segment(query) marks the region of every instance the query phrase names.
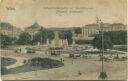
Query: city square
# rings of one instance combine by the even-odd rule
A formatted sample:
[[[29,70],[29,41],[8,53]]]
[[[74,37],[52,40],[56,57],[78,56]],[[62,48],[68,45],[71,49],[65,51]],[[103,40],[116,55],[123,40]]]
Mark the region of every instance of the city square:
[[[105,81],[104,80],[124,81],[128,79],[127,71],[127,63],[128,59],[127,52],[127,16],[126,12],[127,10],[126,6],[127,6],[126,0],[53,0],[55,1],[49,0],[0,0],[0,49],[1,71],[1,80],[5,81],[28,80],[35,80],[33,81],[42,80],[97,80]]]
[[[111,39],[105,38],[107,36],[112,37],[109,35],[114,34],[116,38],[117,37],[125,36],[125,32],[124,28],[115,29],[114,32],[110,30],[102,30],[102,32],[101,33],[96,30],[92,29],[88,28],[90,29],[82,29],[81,28],[82,32],[81,34],[77,34],[74,32],[79,30],[77,29],[72,32],[60,30],[56,30],[50,35],[54,35],[54,38],[45,39],[44,36],[48,34],[48,33],[40,34],[42,33],[49,30],[40,29],[42,30],[36,31],[30,32],[32,35],[33,40],[31,41],[28,36],[30,35],[25,32],[21,33],[18,38],[19,38],[17,41],[11,40],[15,42],[15,43],[11,45],[7,44],[10,43],[9,40],[11,41],[6,35],[2,35],[2,44],[1,55],[2,71],[1,69],[2,76],[2,80],[31,80],[29,79],[36,80],[67,80],[98,80],[102,79],[113,80],[126,80],[127,78],[127,49],[126,45],[123,44],[126,43],[125,39],[124,37],[121,41],[118,39],[113,39],[113,43],[117,43],[120,45],[113,45],[110,40]],[[39,26],[36,22],[33,27],[37,27]],[[33,34],[34,32],[37,32],[34,37]],[[67,37],[72,35],[72,38]],[[117,36],[116,35],[118,35],[119,32],[120,36]],[[104,74],[100,73],[104,71]],[[104,33],[107,31],[109,33]],[[93,36],[89,37],[91,36],[89,35],[95,35]],[[61,36],[63,36],[62,40]]]

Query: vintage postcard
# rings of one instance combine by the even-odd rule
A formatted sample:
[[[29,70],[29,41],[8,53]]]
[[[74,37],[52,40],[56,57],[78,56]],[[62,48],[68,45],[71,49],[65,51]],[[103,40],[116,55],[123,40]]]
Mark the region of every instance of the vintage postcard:
[[[0,55],[1,65],[1,80],[3,81],[10,80],[8,81],[19,80],[36,80],[34,81],[41,80],[86,80],[106,80],[125,81],[128,79],[127,70],[127,10],[127,0],[0,0],[0,51],[1,57]]]

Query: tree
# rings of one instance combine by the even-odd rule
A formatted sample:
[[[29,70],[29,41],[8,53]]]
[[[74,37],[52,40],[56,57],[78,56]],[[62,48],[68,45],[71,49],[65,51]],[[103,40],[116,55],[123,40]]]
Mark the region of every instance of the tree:
[[[76,34],[81,34],[82,33],[82,29],[79,27],[80,28],[76,28],[74,29]]]
[[[47,40],[48,38],[51,42],[52,38],[53,40],[55,36],[53,31],[51,30],[47,30]]]
[[[6,48],[7,46],[12,44],[12,38],[6,35],[0,34],[0,43],[2,48]]]
[[[72,30],[62,30],[61,32],[60,30],[59,37],[62,39],[67,39],[69,44],[72,44],[73,40],[73,38],[72,40],[73,35],[71,31]]]
[[[41,30],[35,34],[33,38],[33,43],[41,42],[42,43],[46,43],[47,35],[46,37],[47,32],[45,30]]]
[[[18,39],[16,37],[12,37],[12,44],[16,44]]]
[[[112,43],[116,45],[116,44],[119,45],[121,44],[126,45],[127,43],[127,31],[108,31],[110,32],[105,32],[104,34],[105,36],[109,36],[112,42]]]
[[[35,34],[33,38],[33,43],[41,42],[42,43],[46,43],[46,41],[48,38],[51,42],[52,39],[54,39],[54,32],[52,30],[44,29],[40,29],[40,31]]]
[[[102,48],[102,37],[99,33],[98,36],[97,34],[93,40],[92,39],[92,44],[94,48],[98,48],[101,52]],[[110,49],[114,46],[113,45],[109,37],[108,36],[104,36],[103,40],[104,39],[103,41],[104,45],[104,49],[107,50],[105,49]]]
[[[21,33],[18,40],[17,39],[17,43],[23,45],[27,45],[32,43],[31,40],[31,35],[30,35],[26,32],[22,32],[24,33]]]

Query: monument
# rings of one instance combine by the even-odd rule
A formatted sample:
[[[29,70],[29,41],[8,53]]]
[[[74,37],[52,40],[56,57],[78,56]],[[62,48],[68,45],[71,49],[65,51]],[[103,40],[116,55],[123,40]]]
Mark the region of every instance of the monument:
[[[51,41],[51,45],[50,48],[53,49],[63,49],[63,43],[62,39],[59,38],[58,32],[55,32],[55,38]]]
[[[63,43],[62,39],[59,38],[58,32],[55,32],[55,37],[51,42],[50,49],[51,55],[60,55],[60,54],[62,51],[63,47]]]

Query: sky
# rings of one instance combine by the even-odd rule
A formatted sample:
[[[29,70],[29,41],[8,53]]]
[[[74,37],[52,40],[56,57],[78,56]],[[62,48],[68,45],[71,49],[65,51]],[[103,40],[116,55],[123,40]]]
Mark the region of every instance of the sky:
[[[126,24],[127,22],[126,20],[127,16],[126,11],[127,13],[127,4],[126,6],[127,0],[0,0],[1,1],[0,8],[0,20],[3,22],[8,22],[12,24],[17,27],[24,29],[24,28],[29,26],[36,22],[37,22],[42,26],[46,28],[55,27],[79,27],[83,26],[87,24],[96,23],[96,16],[100,18],[104,23],[121,23]]]

